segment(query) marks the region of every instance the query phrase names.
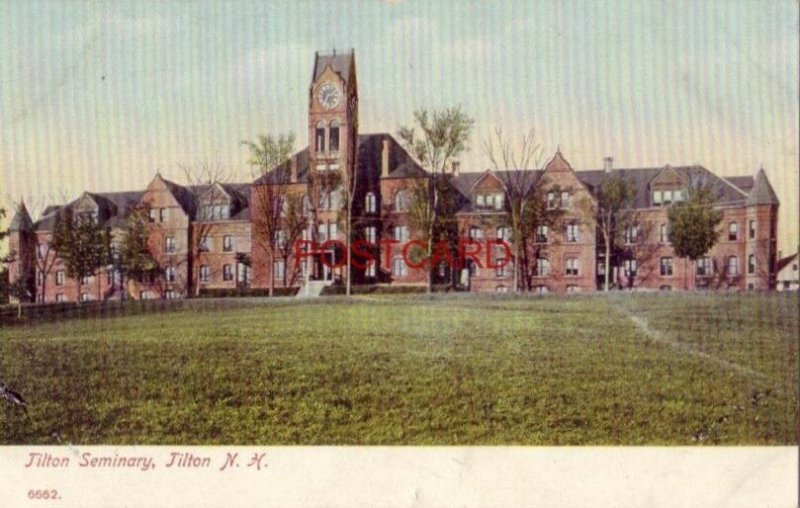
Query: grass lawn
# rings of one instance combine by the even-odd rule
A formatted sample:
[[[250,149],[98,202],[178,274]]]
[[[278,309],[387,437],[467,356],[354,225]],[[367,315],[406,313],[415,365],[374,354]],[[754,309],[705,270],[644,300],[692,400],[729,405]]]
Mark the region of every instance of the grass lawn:
[[[29,401],[28,414],[4,403],[0,408],[1,441],[8,444],[55,443],[52,433],[58,431],[63,442],[90,444],[239,444],[590,445],[795,444],[798,367],[798,294],[642,294],[546,298],[458,295],[327,298],[311,302],[290,301],[204,312],[187,311],[5,328],[0,331],[0,377]]]

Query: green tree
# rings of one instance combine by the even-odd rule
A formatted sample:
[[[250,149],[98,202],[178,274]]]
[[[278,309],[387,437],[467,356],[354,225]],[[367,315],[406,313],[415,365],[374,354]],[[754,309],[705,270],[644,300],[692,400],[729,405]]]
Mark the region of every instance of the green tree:
[[[668,236],[676,255],[694,262],[705,255],[717,242],[719,235],[718,227],[723,217],[722,211],[715,208],[717,197],[717,190],[715,186],[706,180],[699,180],[689,185],[686,200],[673,204],[668,211],[669,232]],[[685,286],[688,290],[688,270],[685,279]]]
[[[464,113],[459,106],[431,112],[424,109],[417,110],[414,114],[415,126],[401,126],[398,131],[398,135],[407,150],[428,173],[427,178],[417,182],[413,191],[410,218],[412,227],[416,230],[427,247],[423,255],[426,260],[431,260],[435,243],[440,240],[447,241],[453,251],[458,247],[452,243],[457,234],[453,234],[453,226],[456,222],[455,215],[454,196],[447,196],[454,191],[446,181],[447,172],[453,161],[466,151],[469,138],[475,121]],[[428,266],[428,292],[432,291],[434,271],[434,266]]]
[[[605,267],[604,290],[608,292],[612,265],[612,253],[619,243],[625,228],[633,224],[635,220],[633,207],[634,189],[633,183],[626,179],[618,172],[614,172],[603,180],[596,193],[596,202],[594,211],[589,214],[595,221],[603,243],[605,254]]]
[[[109,229],[101,224],[97,219],[90,214],[74,214],[70,208],[66,208],[58,215],[54,229],[52,243],[53,247],[64,264],[68,276],[74,280],[79,281],[86,277],[94,275],[101,267],[109,265],[111,258],[110,248],[111,242],[111,235]]]
[[[127,279],[142,282],[146,278],[152,277],[160,272],[160,267],[156,258],[150,249],[148,242],[149,232],[148,222],[150,206],[144,202],[133,207],[125,222],[121,236],[117,261],[122,272]]]
[[[295,238],[289,239],[283,229],[286,212],[290,200],[285,175],[281,171],[290,171],[291,157],[294,147],[295,137],[293,133],[277,135],[259,135],[257,142],[243,140],[241,144],[249,148],[251,157],[248,162],[253,167],[255,180],[264,179],[252,187],[251,200],[257,212],[253,214],[252,225],[252,236],[254,243],[262,249],[267,256],[270,268],[270,276],[269,295],[273,297],[275,281],[275,263],[281,256],[281,250],[294,242]],[[284,266],[284,276],[288,267]]]

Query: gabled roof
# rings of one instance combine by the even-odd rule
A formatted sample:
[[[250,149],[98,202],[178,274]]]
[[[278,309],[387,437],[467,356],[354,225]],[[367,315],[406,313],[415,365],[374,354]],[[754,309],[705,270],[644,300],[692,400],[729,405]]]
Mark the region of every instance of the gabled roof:
[[[747,198],[746,203],[747,206],[756,205],[778,205],[779,201],[773,189],[768,180],[763,168],[761,168],[756,175],[754,185]]]
[[[776,263],[776,272],[779,272],[785,268],[792,263],[792,261],[798,258],[798,252],[789,256],[779,259]]]
[[[544,170],[547,171],[567,171],[571,169],[571,165],[565,160],[559,148],[549,162],[545,165]]]
[[[99,207],[104,207],[111,212],[109,215],[98,214],[104,220],[103,224],[111,228],[117,227],[121,227],[133,207],[140,202],[144,194],[144,191],[130,191],[128,192],[92,193],[86,193],[97,203]],[[45,208],[40,219],[33,224],[36,231],[52,231],[55,225],[56,218],[61,211],[74,206],[80,198],[79,198],[65,205],[51,205]]]
[[[728,177],[722,177],[727,181],[743,192],[748,195],[754,184],[754,176],[730,176]]]
[[[350,53],[327,55],[316,54],[314,66],[312,82],[316,81],[324,71],[326,67],[330,66],[332,70],[340,75],[344,81],[349,81],[351,69],[353,65],[354,53]]]
[[[167,188],[176,200],[183,210],[190,218],[194,218],[197,205],[194,194],[187,188],[164,178],[159,175],[158,177],[163,181]]]
[[[29,231],[33,224],[33,222],[24,203],[21,203],[17,209],[13,217],[9,226],[9,231]]]

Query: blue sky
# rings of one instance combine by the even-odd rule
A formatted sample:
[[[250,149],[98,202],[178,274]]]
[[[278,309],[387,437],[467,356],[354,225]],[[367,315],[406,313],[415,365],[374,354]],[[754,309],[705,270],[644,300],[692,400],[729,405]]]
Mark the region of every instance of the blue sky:
[[[307,143],[307,90],[315,50],[356,48],[362,132],[396,131],[399,124],[410,122],[413,109],[460,104],[476,121],[476,129],[461,167],[476,171],[489,166],[480,146],[489,131],[500,124],[511,135],[535,128],[548,157],[558,146],[576,169],[597,168],[607,154],[621,167],[700,163],[723,175],[753,174],[762,163],[781,197],[781,243],[785,252],[797,244],[798,160],[798,8],[795,1],[642,2],[580,1],[501,2],[394,2],[130,2],[0,2],[0,196],[7,201],[23,195],[42,204],[47,198],[75,197],[84,189],[105,191],[142,188],[157,170],[180,181],[177,165],[209,158],[233,169],[243,181],[249,177],[246,150],[238,143],[262,132],[296,132],[299,147]]]

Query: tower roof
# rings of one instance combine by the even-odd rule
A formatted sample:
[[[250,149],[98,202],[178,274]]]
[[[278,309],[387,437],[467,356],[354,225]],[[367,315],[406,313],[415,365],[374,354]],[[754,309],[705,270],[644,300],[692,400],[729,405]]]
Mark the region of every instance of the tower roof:
[[[10,224],[9,229],[11,231],[28,231],[33,226],[33,222],[30,216],[24,203],[21,203],[18,208]]]
[[[778,205],[779,201],[771,185],[768,180],[763,168],[761,168],[756,175],[753,187],[748,196],[745,203],[747,206],[754,205]]]
[[[323,55],[317,54],[315,60],[313,77],[312,81],[316,81],[320,76],[326,67],[330,66],[334,72],[338,73],[345,81],[349,81],[354,58],[354,52],[350,52],[342,54]]]

